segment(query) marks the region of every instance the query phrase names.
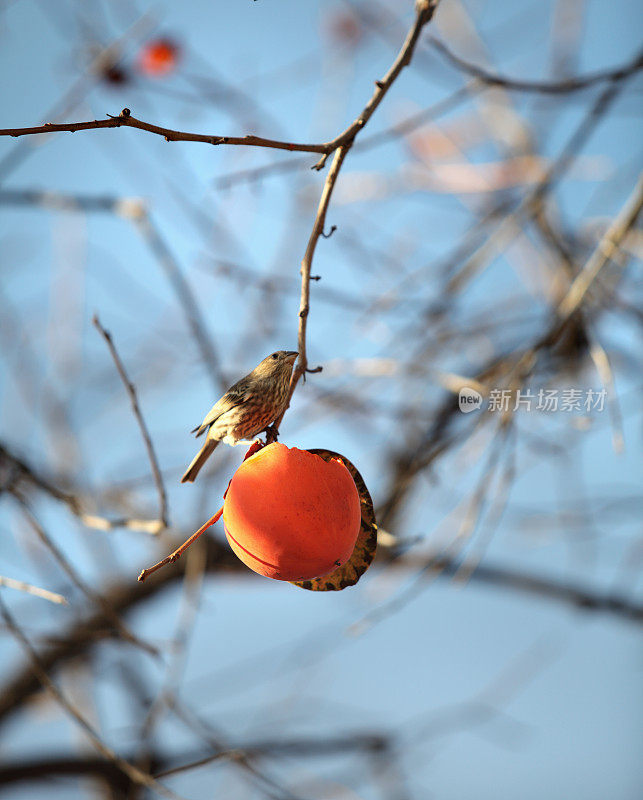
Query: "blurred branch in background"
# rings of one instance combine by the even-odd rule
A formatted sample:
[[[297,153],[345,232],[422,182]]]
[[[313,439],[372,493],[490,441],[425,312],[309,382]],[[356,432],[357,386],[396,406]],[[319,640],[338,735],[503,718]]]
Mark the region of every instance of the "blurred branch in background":
[[[39,655],[40,663],[49,671],[58,668],[71,659],[96,647],[104,637],[111,635],[110,627],[114,614],[123,615],[130,613],[183,578],[184,568],[175,562],[147,579],[144,584],[133,584],[127,581],[114,585],[103,597],[111,611],[102,610],[59,633],[55,644],[43,650]],[[513,570],[489,563],[482,563],[467,577],[467,581],[560,603],[582,611],[613,614],[623,619],[639,623],[643,622],[643,604],[637,604],[617,594],[604,594],[591,591],[579,585],[568,584]],[[409,601],[412,594],[426,590],[428,580],[437,577],[448,579],[455,577],[465,564],[457,559],[438,556],[428,559],[380,547],[380,552],[376,565],[398,575],[417,575],[412,588],[384,610],[387,615]],[[4,724],[10,715],[20,710],[23,704],[39,687],[30,669],[20,671],[4,685],[0,694],[0,725]],[[245,569],[225,545],[209,537],[206,541],[205,573],[247,575]],[[374,609],[368,620],[369,624],[382,617],[382,610]]]
[[[167,496],[156,455],[147,426],[140,410],[135,388],[128,376],[114,344],[111,334],[102,326],[97,315],[92,318],[94,325],[106,342],[120,377],[130,398],[132,409],[142,436],[159,497],[159,505],[158,526],[155,532],[159,532],[168,526],[168,517]]]
[[[11,633],[20,643],[31,662],[31,668],[36,677],[68,715],[74,720],[85,733],[99,753],[125,774],[134,784],[146,786],[153,789],[162,796],[175,800],[179,796],[168,790],[153,778],[125,760],[108,747],[86,719],[50,679],[38,658],[35,652],[8,610],[0,595],[0,614]]]
[[[0,576],[0,586],[4,586],[36,596],[56,604],[68,605],[68,602],[64,596],[46,589],[32,585],[16,579]]]

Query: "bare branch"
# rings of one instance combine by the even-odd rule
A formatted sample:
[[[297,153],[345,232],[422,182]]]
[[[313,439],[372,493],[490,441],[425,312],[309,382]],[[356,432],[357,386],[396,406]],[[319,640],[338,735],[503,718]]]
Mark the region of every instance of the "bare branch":
[[[200,351],[202,358],[208,369],[215,391],[222,389],[227,384],[220,368],[219,359],[213,341],[209,334],[204,316],[193,291],[180,266],[163,236],[147,212],[132,218],[138,231],[142,236],[165,273],[176,295],[185,317],[186,323]]]
[[[482,91],[485,87],[474,80],[450,95],[439,101],[378,132],[360,139],[353,145],[352,152],[364,152],[405,136],[432,121],[450,112],[470,98],[478,85]],[[214,183],[219,188],[226,189],[238,183],[258,181],[264,177],[299,170],[309,165],[309,159],[304,156],[291,159],[284,159],[262,165],[258,167],[231,172],[217,177]]]
[[[93,315],[93,323],[105,340],[110,351],[120,377],[130,398],[132,408],[142,435],[159,497],[158,533],[168,526],[168,519],[167,496],[156,455],[146,423],[141,413],[135,388],[133,384],[129,379],[122,362],[115,347],[111,334],[103,328],[97,315]]]
[[[34,514],[27,503],[17,491],[13,490],[13,495],[20,505],[27,520],[41,542],[51,553],[71,582],[90,600],[103,610],[105,616],[118,632],[122,639],[138,647],[153,656],[159,656],[159,651],[154,647],[134,634],[122,621],[102,595],[95,591],[85,581],[48,534]]]
[[[468,581],[559,603],[589,612],[613,614],[620,619],[643,625],[643,606],[623,596],[594,590],[575,584],[561,582],[482,561],[471,575],[466,576]],[[43,650],[38,656],[45,670],[49,671],[94,648],[105,635],[105,629],[111,622],[102,609],[88,618],[75,623],[59,637],[54,645]],[[133,583],[128,580],[114,585],[103,597],[114,613],[126,614],[170,587],[183,576],[182,564],[174,562],[142,583]],[[401,554],[397,549],[380,545],[374,567],[385,567],[391,570],[425,570],[421,580],[433,574],[442,579],[452,579],[462,567],[462,562],[456,559],[416,557]],[[25,699],[37,691],[39,684],[30,669],[21,668],[0,689],[0,726],[22,707]],[[207,556],[206,572],[217,574],[232,574],[252,578],[252,575],[225,544],[212,537],[203,537]]]
[[[416,0],[416,15],[415,20],[392,66],[383,78],[375,81],[375,91],[361,112],[352,124],[331,143],[331,151],[344,144],[351,144],[357,135],[365,126],[402,70],[410,64],[421,33],[425,25],[430,22],[441,0]]]
[[[558,308],[558,315],[562,323],[568,319],[580,305],[587,292],[604,266],[609,262],[619,263],[619,244],[634,225],[643,207],[643,174],[642,172],[632,193],[600,241],[594,252],[581,271],[576,277]]]
[[[468,256],[448,284],[448,290],[452,292],[459,289],[500,249],[513,241],[520,229],[517,223],[530,219],[541,212],[545,200],[551,193],[577,158],[578,154],[618,96],[626,87],[626,78],[634,74],[630,70],[623,79],[611,80],[597,97],[574,130],[557,157],[551,163],[542,179],[524,195],[516,207],[502,219],[495,229],[472,254]]]
[[[49,601],[55,604],[69,605],[67,599],[62,595],[40,587],[18,580],[3,576],[0,576],[0,586],[2,586],[27,593],[32,595]]]
[[[636,56],[625,64],[610,70],[604,70],[589,74],[569,78],[559,81],[537,81],[517,79],[492,73],[477,65],[471,63],[452,52],[443,41],[431,38],[431,45],[444,56],[447,61],[460,70],[489,86],[495,86],[507,89],[531,93],[549,94],[556,95],[577,92],[606,81],[618,81],[643,68],[643,51],[639,52]]]
[[[54,499],[62,503],[87,527],[104,531],[125,528],[155,535],[159,532],[159,519],[151,520],[131,517],[109,518],[85,511],[80,495],[61,490],[24,460],[8,449],[0,442],[0,467],[8,471],[3,481],[3,487],[8,491],[14,492],[20,489],[20,484],[26,484],[42,491]]]
[[[139,575],[137,580],[142,583],[149,576],[164,566],[175,563],[186,550],[207,530],[219,520],[223,513],[223,506],[216,513],[183,543],[169,555],[150,567],[142,570]]]
[[[179,131],[151,124],[133,117],[129,109],[124,108],[118,116],[111,116],[106,119],[72,123],[47,123],[43,125],[29,127],[0,129],[0,136],[16,137],[61,132],[74,132],[88,130],[128,127],[135,128],[163,137],[168,141],[177,141],[198,142],[213,145],[235,145],[252,146],[285,150],[294,152],[327,153],[334,149],[328,144],[305,144],[281,141],[250,135],[241,137],[208,135]]]
[[[389,743],[387,735],[364,731],[336,736],[304,736],[256,740],[197,760],[196,753],[165,753],[154,752],[149,759],[159,772],[156,777],[165,777],[221,759],[230,760],[242,752],[257,756],[317,758],[326,758],[351,752],[375,752],[385,749]],[[19,761],[0,767],[0,782],[4,785],[35,782],[51,776],[67,776],[94,775],[112,780],[118,780],[119,773],[110,761],[96,757],[63,757],[53,754]],[[181,766],[169,768],[169,762],[184,762]],[[132,752],[126,759],[132,762],[136,755]]]
[[[425,25],[431,20],[440,0],[417,0],[415,20],[392,66],[382,79],[375,81],[376,89],[358,117],[345,131],[333,140],[331,150],[335,152],[332,164],[324,184],[312,230],[301,265],[301,291],[298,330],[298,345],[299,357],[291,380],[288,400],[285,409],[267,432],[267,442],[276,440],[280,423],[287,409],[299,379],[309,371],[308,366],[306,343],[307,320],[310,307],[310,286],[312,262],[319,237],[324,235],[326,216],[331,197],[344,160],[357,135],[365,126],[400,73],[410,62],[421,32]],[[315,168],[320,169],[325,165],[326,157],[322,157]]]
[[[309,312],[310,288],[310,277],[313,259],[317,243],[324,230],[326,215],[335,184],[344,159],[349,149],[349,145],[343,145],[336,152],[331,167],[327,176],[319,203],[316,217],[300,269],[301,279],[301,291],[298,330],[298,344],[299,358],[291,380],[289,397],[286,409],[288,408],[292,395],[299,380],[308,370],[308,365],[306,343],[307,320]],[[279,425],[286,410],[280,416],[272,426],[273,435],[277,434]]]

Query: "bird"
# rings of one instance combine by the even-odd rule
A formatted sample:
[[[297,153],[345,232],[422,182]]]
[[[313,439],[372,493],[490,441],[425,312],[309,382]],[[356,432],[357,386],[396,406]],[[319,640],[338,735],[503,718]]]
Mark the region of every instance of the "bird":
[[[290,381],[295,361],[300,353],[296,351],[282,351],[273,353],[265,358],[247,375],[234,384],[213,406],[200,424],[191,431],[198,437],[207,431],[206,441],[190,464],[181,479],[182,483],[193,482],[207,459],[221,441],[231,445],[248,443],[277,419],[285,408],[288,398]]]

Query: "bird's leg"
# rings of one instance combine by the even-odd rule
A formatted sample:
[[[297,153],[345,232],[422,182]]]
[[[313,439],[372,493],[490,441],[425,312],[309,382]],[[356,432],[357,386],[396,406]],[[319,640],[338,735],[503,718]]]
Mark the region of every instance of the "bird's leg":
[[[276,428],[274,423],[265,428],[261,433],[266,432],[266,444],[271,444],[276,442],[278,438],[279,432],[278,428]]]

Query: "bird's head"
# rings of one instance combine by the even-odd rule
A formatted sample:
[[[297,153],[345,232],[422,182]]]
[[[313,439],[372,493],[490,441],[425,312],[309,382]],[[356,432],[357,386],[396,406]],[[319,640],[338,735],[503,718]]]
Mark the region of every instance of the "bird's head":
[[[292,373],[293,367],[298,355],[298,351],[276,351],[262,360],[254,371],[255,376],[261,378],[278,377],[289,380]]]

